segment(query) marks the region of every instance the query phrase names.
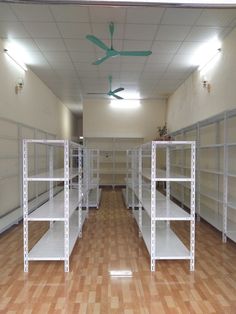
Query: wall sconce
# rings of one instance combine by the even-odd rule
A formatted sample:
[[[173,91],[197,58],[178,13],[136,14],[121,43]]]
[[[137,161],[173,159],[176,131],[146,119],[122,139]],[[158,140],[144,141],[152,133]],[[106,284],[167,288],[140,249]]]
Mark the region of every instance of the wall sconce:
[[[17,94],[22,91],[24,84],[24,82],[22,78],[19,78],[17,81],[16,85],[15,86],[15,94]]]
[[[205,90],[206,88],[209,94],[211,90],[211,86],[209,82],[205,79],[202,81],[202,85]]]

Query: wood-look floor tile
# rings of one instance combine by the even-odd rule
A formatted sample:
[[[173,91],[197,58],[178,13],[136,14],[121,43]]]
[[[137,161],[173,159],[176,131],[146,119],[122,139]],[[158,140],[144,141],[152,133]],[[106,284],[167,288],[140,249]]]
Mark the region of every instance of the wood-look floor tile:
[[[201,222],[196,224],[196,270],[192,274],[189,270],[189,261],[159,261],[156,265],[156,273],[150,273],[150,258],[143,241],[138,234],[138,229],[130,211],[125,208],[120,190],[103,190],[102,195],[102,201],[99,210],[91,209],[83,231],[83,238],[78,240],[73,251],[70,262],[70,273],[64,274],[63,262],[30,262],[29,273],[24,275],[23,268],[23,253],[22,224],[12,228],[0,236],[0,313],[65,314],[150,314],[201,314],[219,313],[236,314],[236,245],[230,241],[226,244],[221,243],[221,234],[205,223]],[[32,246],[47,229],[47,223],[34,222],[30,227],[30,246]],[[181,238],[184,243],[188,244],[189,238],[189,224],[185,222],[176,222],[171,225]],[[111,278],[109,270],[132,270],[132,278]]]

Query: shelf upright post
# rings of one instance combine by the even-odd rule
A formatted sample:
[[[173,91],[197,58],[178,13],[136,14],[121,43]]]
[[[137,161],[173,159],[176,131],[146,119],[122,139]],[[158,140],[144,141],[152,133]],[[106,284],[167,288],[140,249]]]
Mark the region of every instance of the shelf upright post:
[[[155,253],[156,247],[156,223],[155,219],[156,209],[156,142],[152,141],[151,144],[151,271],[155,271],[155,259],[156,251]]]
[[[128,181],[130,177],[129,174],[129,150],[127,150],[126,153],[126,184],[125,195],[126,203],[126,207],[129,208],[129,200],[128,185]],[[132,172],[132,167],[131,170]],[[132,173],[131,176],[132,178]]]
[[[97,204],[96,208],[98,209],[99,205],[99,151],[98,149],[94,152],[96,152],[95,154],[95,158],[96,168],[95,166],[96,172],[96,204]]]
[[[78,168],[78,215],[79,223],[78,221],[79,231],[79,236],[81,239],[82,235],[82,148],[80,147],[77,148]]]
[[[166,147],[166,178],[170,178],[170,147],[168,144]],[[166,198],[169,205],[170,197],[170,182],[168,179],[166,182]],[[170,221],[167,220],[166,223],[167,227],[168,226],[170,225]],[[167,214],[169,210],[169,206],[166,206]]]
[[[135,200],[134,202],[135,198],[134,190],[135,188],[135,178],[136,180],[135,175],[135,151],[134,148],[131,152],[131,185],[132,189],[131,193],[132,197],[132,214],[134,218],[134,214]]]
[[[64,264],[64,268],[65,272],[69,272],[69,142],[68,140],[64,140],[64,220],[65,218],[64,225],[64,259],[65,257]]]
[[[227,240],[227,228],[228,230],[227,221],[227,213],[228,205],[227,207],[228,201],[228,144],[227,146],[228,137],[227,118],[228,118],[227,113],[226,111],[224,114],[224,158],[224,167],[223,174],[224,172],[223,181],[223,186],[224,184],[223,191],[223,213],[222,240],[225,243]]]
[[[143,231],[142,224],[142,147],[141,145],[137,152],[138,156],[138,186],[139,204],[139,237],[142,237],[142,229]]]
[[[88,217],[89,207],[89,194],[90,192],[89,187],[90,183],[89,181],[91,176],[90,175],[91,167],[90,169],[91,163],[91,149],[86,148],[84,151],[85,153],[84,157],[85,169],[86,169],[85,174],[85,180],[86,202],[86,217]]]
[[[181,172],[183,176],[184,174],[184,167],[183,169],[185,157],[185,152],[184,147],[182,147],[181,154]],[[184,195],[185,197],[184,192],[184,185],[181,184],[180,188],[181,190],[181,207],[184,208],[184,200],[185,199]],[[185,139],[185,133],[183,129],[181,132],[182,137],[182,141],[186,140]]]
[[[195,142],[192,142],[191,147],[191,213],[190,232],[190,271],[194,271],[195,265],[195,165],[196,159],[195,155],[196,151],[196,146]]]
[[[197,126],[196,139],[196,181],[197,185],[196,189],[197,203],[197,221],[200,222],[201,216],[200,196],[200,124],[198,121],[196,128]]]
[[[53,176],[53,154],[54,152],[53,145],[50,145],[49,148],[49,174],[52,179]],[[49,199],[52,200],[53,198],[53,187],[54,183],[51,179],[49,182]],[[53,225],[53,221],[50,221],[50,229]],[[36,144],[35,146],[37,146]]]
[[[28,272],[28,179],[28,150],[27,141],[23,140],[23,188],[23,223],[24,243],[24,272]]]

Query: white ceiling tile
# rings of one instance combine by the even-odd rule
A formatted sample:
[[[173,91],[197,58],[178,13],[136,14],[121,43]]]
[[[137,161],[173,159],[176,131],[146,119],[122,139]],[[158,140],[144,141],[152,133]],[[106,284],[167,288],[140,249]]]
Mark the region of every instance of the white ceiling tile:
[[[163,74],[162,78],[165,80],[175,79],[176,80],[182,80],[188,77],[189,75],[189,73],[184,71],[168,71],[168,70]]]
[[[78,78],[78,75],[75,69],[74,68],[72,69],[58,69],[55,71],[59,77],[62,77],[63,79],[70,78]]]
[[[29,33],[32,37],[41,38],[59,38],[60,36],[60,34],[57,28],[55,23],[41,22],[23,22],[23,24],[25,28]]]
[[[136,63],[122,63],[121,66],[121,72],[125,71],[134,72],[141,72],[144,66],[144,64]]]
[[[194,71],[196,68],[196,66],[193,66],[191,60],[192,62],[192,55],[190,54],[191,55],[183,54],[179,54],[181,55],[176,55],[171,62],[168,67],[168,70],[173,71],[185,71],[189,70],[190,71]]]
[[[147,60],[147,64],[157,63],[161,63],[161,64],[165,63],[169,63],[173,58],[174,54],[168,53],[156,53],[158,54],[153,54],[149,56]]]
[[[122,71],[120,74],[120,78],[121,82],[123,81],[130,82],[135,81],[135,82],[139,79],[141,74],[140,72],[126,71]]]
[[[0,21],[6,21],[10,22],[17,21],[17,18],[13,11],[11,9],[10,5],[5,3],[0,3]]]
[[[69,53],[71,58],[73,62],[87,62],[92,63],[96,58],[96,56],[94,52],[86,52],[76,51],[72,51]]]
[[[95,78],[99,79],[100,75],[99,77],[98,71],[77,71],[78,74],[80,78]]]
[[[27,55],[27,60],[25,62],[26,64],[32,66],[30,65],[34,65],[44,67],[49,67],[49,65],[46,59],[42,54],[41,52],[37,51],[30,51],[30,54]]]
[[[49,62],[50,65],[54,71],[64,71],[62,70],[74,72],[74,67],[72,63],[68,62],[54,62],[56,61],[52,62],[53,61]]]
[[[112,22],[117,23],[124,23],[125,21],[126,14],[126,10],[125,8],[121,8],[115,7],[117,8],[107,7],[99,7],[95,6],[89,8],[90,12],[90,16],[92,21],[96,22],[100,22],[102,23],[106,22],[108,23],[112,21]]]
[[[151,50],[151,45],[150,41],[146,40],[143,41],[139,40],[124,40],[123,43],[123,49],[126,50],[133,50],[131,51],[140,50]]]
[[[51,11],[54,17],[57,22],[89,22],[89,11],[88,7],[75,5],[53,5],[51,6],[50,7]]]
[[[201,44],[198,42],[183,42],[178,50],[178,54],[192,54],[196,53],[196,52],[199,48]]]
[[[141,66],[146,63],[147,59],[147,57],[137,56],[121,56],[120,59],[121,63],[125,66],[125,64],[130,64],[131,66],[135,66],[137,63],[140,67]]]
[[[69,51],[73,51],[90,52],[95,51],[94,49],[94,45],[91,44],[88,40],[84,39],[65,39],[65,42],[66,46]]]
[[[61,23],[61,22],[57,24],[60,31],[62,35],[62,37],[67,38],[72,38],[85,39],[86,35],[91,33],[91,28],[89,23]]]
[[[20,21],[24,21],[41,22],[52,22],[53,18],[50,12],[49,7],[44,5],[28,4],[12,4],[11,7]]]
[[[163,73],[163,71],[153,72],[147,71],[143,71],[141,75],[141,79],[147,80],[156,79],[160,79],[162,77]]]
[[[178,8],[167,8],[162,18],[161,22],[162,24],[177,25],[194,25],[196,20],[198,19],[202,11],[202,9],[198,9]]]
[[[156,35],[156,40],[160,40],[177,41],[181,41],[185,39],[191,28],[190,26],[179,26],[165,25],[161,25],[158,30],[157,37]]]
[[[165,41],[154,41],[153,45],[152,45],[151,49],[153,53],[175,53],[178,49],[180,46],[182,42],[180,41],[167,41],[163,40]]]
[[[188,41],[194,41],[203,42],[211,40],[215,37],[219,37],[224,29],[222,28],[207,27],[201,26],[194,26],[188,35],[185,40]]]
[[[99,71],[99,77],[103,78],[107,78],[107,80],[110,74],[114,80],[119,80],[120,78],[120,72],[118,71]]]
[[[169,64],[163,63],[165,64],[153,63],[149,63],[149,64],[147,63],[144,68],[144,71],[155,72],[163,72],[167,69],[168,65]]]
[[[64,43],[62,39],[60,38],[35,38],[35,41],[38,46],[39,47],[41,51],[66,51],[66,48]]]
[[[117,59],[117,63],[111,62],[106,61],[98,66],[99,71],[113,71],[117,72],[115,71],[120,71],[120,65],[119,58],[115,58]],[[113,60],[112,58],[111,60]]]
[[[98,71],[98,67],[94,65],[90,64],[92,63],[82,62],[74,62],[75,67],[77,70],[79,74],[81,69],[81,71],[94,71],[96,68]]]
[[[28,53],[31,51],[39,51],[39,49],[34,40],[27,38],[16,38],[12,39],[7,39],[3,40],[6,45],[8,44],[12,44],[16,47],[25,52]]]
[[[125,29],[125,33],[124,37],[125,39],[134,40],[153,40],[155,36],[157,29],[157,25],[136,24],[135,24],[127,24]]]
[[[0,22],[0,37],[3,38],[11,38],[9,39],[16,38],[28,38],[30,37],[29,34],[24,27],[20,22]]]
[[[224,27],[229,25],[236,17],[236,10],[231,8],[232,9],[205,9],[198,20],[196,24],[196,25],[205,26],[209,26]]]
[[[61,62],[71,62],[71,59],[68,53],[64,51],[48,51],[43,53],[46,58],[50,63],[52,62],[56,63]]]
[[[127,13],[126,22],[129,23],[151,24],[159,24],[164,11],[164,8],[158,8],[150,7],[152,8],[145,7],[141,7],[139,8],[127,8]]]

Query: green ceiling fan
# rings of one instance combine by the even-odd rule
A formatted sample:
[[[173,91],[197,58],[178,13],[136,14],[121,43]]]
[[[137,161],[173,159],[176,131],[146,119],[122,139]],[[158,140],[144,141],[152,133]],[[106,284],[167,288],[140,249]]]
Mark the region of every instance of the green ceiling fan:
[[[92,35],[87,35],[86,38],[97,46],[105,51],[106,55],[91,64],[98,65],[100,64],[109,58],[111,57],[122,56],[148,56],[153,52],[149,51],[119,51],[114,49],[113,46],[114,22],[110,22],[109,27],[110,36],[111,40],[111,44],[110,48],[98,38],[96,36]]]
[[[109,76],[109,91],[106,93],[89,93],[87,94],[100,95],[106,95],[115,97],[117,99],[123,99],[123,98],[115,94],[117,93],[124,90],[124,88],[122,87],[118,88],[114,90],[112,90],[112,76]]]

